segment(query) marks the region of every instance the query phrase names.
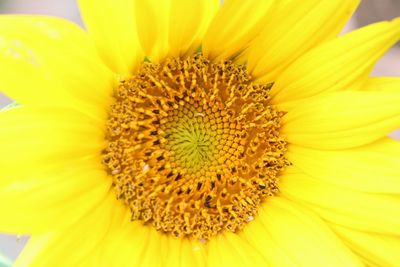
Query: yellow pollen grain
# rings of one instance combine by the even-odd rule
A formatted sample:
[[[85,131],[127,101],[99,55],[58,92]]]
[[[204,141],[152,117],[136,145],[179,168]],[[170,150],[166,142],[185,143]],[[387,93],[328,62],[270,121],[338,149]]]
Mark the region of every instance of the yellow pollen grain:
[[[133,220],[139,220],[146,224],[154,226],[158,230],[179,237],[191,237],[201,240],[207,240],[224,231],[237,232],[255,218],[258,208],[267,197],[275,194],[278,189],[278,175],[289,163],[284,155],[287,145],[286,141],[279,135],[280,121],[283,114],[269,104],[269,92],[272,85],[253,85],[244,66],[236,65],[228,61],[217,63],[210,62],[200,54],[186,59],[170,59],[160,64],[146,62],[135,76],[121,82],[115,90],[115,100],[110,109],[107,124],[107,134],[108,146],[103,152],[103,161],[112,177],[118,198],[130,208]]]

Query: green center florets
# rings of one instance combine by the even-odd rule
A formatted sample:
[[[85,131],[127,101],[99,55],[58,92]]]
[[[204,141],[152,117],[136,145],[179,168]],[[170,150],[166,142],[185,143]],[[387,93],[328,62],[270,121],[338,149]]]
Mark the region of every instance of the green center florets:
[[[176,161],[182,168],[186,168],[189,172],[193,172],[197,171],[206,165],[210,165],[211,161],[215,160],[216,147],[218,143],[218,135],[216,131],[217,128],[215,119],[210,117],[204,113],[197,110],[191,110],[184,107],[182,110],[176,112],[169,123],[165,126],[169,128],[166,132],[166,140],[167,138],[166,148],[171,151]]]

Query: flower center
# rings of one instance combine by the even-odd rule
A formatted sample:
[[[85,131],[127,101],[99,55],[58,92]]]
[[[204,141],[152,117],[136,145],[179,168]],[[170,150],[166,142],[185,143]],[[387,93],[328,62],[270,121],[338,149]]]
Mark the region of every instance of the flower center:
[[[107,127],[108,146],[103,152],[103,161],[113,179],[118,198],[124,201],[131,211],[133,220],[139,220],[152,225],[159,230],[179,237],[187,236],[206,240],[223,231],[237,232],[256,216],[257,210],[266,197],[277,193],[277,175],[289,162],[284,156],[287,144],[279,134],[280,120],[283,114],[269,104],[269,91],[272,85],[253,85],[244,66],[235,65],[231,62],[212,63],[200,55],[196,55],[187,59],[170,59],[161,64],[145,63],[137,74],[128,80],[122,81],[115,91],[115,103],[111,106]]]

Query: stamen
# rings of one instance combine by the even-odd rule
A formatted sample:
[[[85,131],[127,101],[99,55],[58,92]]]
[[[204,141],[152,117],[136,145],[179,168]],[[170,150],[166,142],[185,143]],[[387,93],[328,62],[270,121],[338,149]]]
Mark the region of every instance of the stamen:
[[[269,91],[272,85],[253,85],[244,66],[235,65],[231,62],[212,63],[200,55],[196,55],[187,59],[171,59],[161,64],[145,63],[137,75],[126,81],[122,81],[115,91],[115,102],[111,107],[107,127],[108,146],[104,151],[103,161],[113,179],[118,198],[124,201],[132,213],[132,220],[139,220],[152,225],[159,230],[179,237],[189,236],[205,241],[223,231],[237,232],[255,218],[258,208],[267,197],[275,194],[278,189],[278,174],[289,163],[284,155],[287,143],[279,134],[280,120],[284,114],[269,104]]]

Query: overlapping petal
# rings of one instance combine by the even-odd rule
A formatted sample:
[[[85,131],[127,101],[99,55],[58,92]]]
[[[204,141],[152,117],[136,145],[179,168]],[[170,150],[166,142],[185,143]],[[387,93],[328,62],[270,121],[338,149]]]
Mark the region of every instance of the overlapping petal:
[[[73,226],[63,229],[53,229],[42,235],[33,235],[30,239],[26,247],[18,258],[14,266],[18,267],[29,266],[35,267],[50,266],[78,266],[89,258],[91,254],[104,240],[106,234],[110,227],[115,207],[114,195],[111,191],[107,198],[106,197],[89,213]],[[94,267],[99,265],[90,265]]]
[[[309,50],[325,41],[336,37],[351,15],[359,3],[359,0],[322,0],[304,0],[302,1],[276,1],[281,4],[279,9],[275,9],[269,17],[261,32],[257,38],[253,41],[240,60],[247,61],[247,66],[255,78],[260,82],[268,83],[276,80],[279,75],[289,64]]]
[[[273,97],[273,103],[283,104],[289,102],[295,107],[296,101],[317,95],[323,93],[360,87],[365,83],[368,75],[376,62],[383,54],[388,49],[400,38],[400,18],[391,22],[382,22],[371,25],[352,32],[321,45],[301,57],[288,68],[276,79],[273,87],[271,93]]]
[[[189,52],[194,52],[200,47],[201,41],[210,22],[219,6],[219,1],[215,0],[200,1],[200,0],[191,1],[179,0],[149,0],[147,1],[135,0],[135,14],[137,21],[139,38],[146,56],[153,62],[158,62],[168,56],[181,56]]]
[[[3,127],[0,128],[1,149],[0,158],[0,162],[2,169],[2,175],[11,166],[24,162],[24,166],[34,167],[42,165],[48,162],[58,162],[75,158],[81,158],[96,155],[100,155],[101,150],[105,147],[104,132],[104,126],[91,118],[80,113],[66,108],[41,108],[22,107],[0,113],[0,123]]]
[[[248,225],[244,231],[248,228],[258,227],[251,224],[259,224],[264,230],[251,237],[254,240],[259,240],[254,242],[255,247],[266,256],[270,255],[269,247],[261,247],[259,244],[267,239],[271,239],[275,246],[277,246],[281,252],[282,259],[280,262],[275,256],[267,259],[272,260],[272,266],[330,266],[334,267],[339,266],[363,266],[357,258],[340,240],[328,227],[322,220],[312,212],[291,201],[289,201],[281,197],[276,197],[268,199],[253,222]],[[270,233],[266,236],[260,233]]]
[[[240,235],[251,244],[252,248],[258,251],[263,255],[268,266],[278,266],[293,267],[298,266],[295,260],[290,256],[290,252],[283,246],[281,246],[277,240],[274,240],[271,234],[262,222],[261,223],[257,217],[256,221],[250,223],[245,227]],[[261,210],[259,212],[263,213],[265,211]]]
[[[218,0],[194,0],[190,1],[182,0],[171,0],[171,11],[169,25],[169,57],[176,57],[186,55],[191,55],[201,48],[201,44],[204,36],[210,24],[216,13],[220,9],[220,4]]]
[[[387,137],[370,144],[355,148],[343,150],[320,150],[307,148],[295,145],[291,145],[287,154],[288,159],[297,167],[320,182],[329,185],[343,186],[353,190],[374,193],[379,193],[400,194],[400,171],[399,167],[400,157],[400,142]]]
[[[30,233],[43,231],[59,224],[68,224],[79,219],[83,214],[96,205],[104,196],[111,185],[101,164],[100,151],[104,146],[103,127],[91,118],[79,112],[67,108],[22,107],[0,113],[0,138],[1,142],[0,165],[1,172],[0,177],[0,211],[4,217],[0,222],[1,230],[11,232]]]
[[[354,230],[343,227],[336,225],[331,225],[332,227],[350,248],[363,258],[366,264],[373,266],[396,267],[400,261],[400,239],[396,236],[380,235],[364,232]]]
[[[109,199],[112,203],[112,212],[107,215],[111,218],[110,224],[105,233],[99,232],[102,237],[102,241],[94,246],[89,255],[86,256],[78,266],[94,266],[103,267],[114,266],[129,267],[133,266],[144,267],[150,266],[181,267],[189,266],[200,267],[205,266],[206,256],[206,245],[198,240],[172,238],[169,236],[161,233],[149,226],[143,225],[140,221],[132,222],[130,212],[120,200],[113,199]],[[153,256],[157,253],[157,257]]]
[[[67,161],[63,164],[55,164],[45,167],[41,171],[37,170],[32,170],[30,176],[13,175],[12,179],[1,173],[0,198],[0,211],[2,215],[2,219],[0,223],[1,230],[9,233],[34,234],[46,232],[53,228],[72,224],[79,220],[92,209],[97,206],[107,193],[111,186],[111,181],[108,180],[103,170],[96,169],[90,161]]]
[[[362,192],[331,184],[321,183],[319,180],[301,172],[286,174],[281,177],[280,190],[283,196],[290,199],[295,202],[304,204],[315,212],[324,219],[332,223],[358,230],[380,234],[395,235],[400,235],[400,209],[398,208],[400,204],[400,199],[399,195],[392,195]]]
[[[382,138],[400,126],[400,94],[380,92],[348,91],[343,91],[323,95],[300,103],[284,116],[282,123],[282,132],[290,143],[311,148],[324,149],[343,149],[361,146]]]
[[[204,38],[203,45],[203,51],[204,55],[216,61],[229,58],[235,56],[245,48],[251,40],[256,37],[265,25],[271,13],[277,5],[273,0],[249,0],[247,1],[233,0],[224,1],[222,6],[212,22]]]
[[[135,17],[135,6],[133,0],[79,0],[80,10],[86,26],[87,30],[94,41],[99,52],[103,60],[111,70],[119,74],[125,76],[130,75],[138,68],[140,63],[145,58],[138,38],[137,29],[143,25],[137,24]]]
[[[207,266],[213,267],[224,266],[240,267],[243,266],[266,266],[268,261],[263,257],[262,252],[252,249],[251,245],[243,239],[239,237],[235,234],[229,232],[217,236],[210,240],[208,246],[208,259]]]
[[[400,93],[400,78],[398,77],[376,77],[369,79],[366,84],[362,89],[370,91],[385,92],[387,92]]]
[[[21,104],[31,106],[46,105],[50,106],[69,107],[85,113],[102,120],[106,115],[105,107],[109,104],[113,83],[113,76],[97,56],[95,48],[91,41],[82,29],[72,23],[57,18],[38,16],[0,16],[0,63],[3,67],[0,76],[0,90]]]

